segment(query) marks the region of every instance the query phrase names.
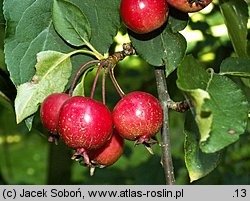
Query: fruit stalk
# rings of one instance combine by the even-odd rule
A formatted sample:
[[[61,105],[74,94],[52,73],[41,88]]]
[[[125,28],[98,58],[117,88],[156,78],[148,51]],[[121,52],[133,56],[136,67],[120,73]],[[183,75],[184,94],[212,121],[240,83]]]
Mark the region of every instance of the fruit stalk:
[[[103,67],[103,66],[102,62],[99,66],[95,76],[94,81],[92,87],[90,98],[93,99],[94,98],[94,94],[97,82],[98,78]]]
[[[104,105],[106,105],[106,99],[105,88],[106,78],[108,71],[107,70],[109,69],[105,68],[104,69],[102,80],[102,100]]]
[[[123,50],[118,52],[116,52],[112,55],[110,56],[106,59],[102,61],[103,65],[108,68],[110,77],[112,82],[113,82],[114,86],[116,89],[121,98],[124,96],[124,93],[118,83],[114,75],[114,68],[117,64],[118,62],[122,60],[127,56],[129,56],[135,54],[135,50],[132,45],[131,43],[126,43],[124,44],[123,45]]]
[[[122,98],[123,98],[125,94],[122,90],[117,81],[114,75],[114,68],[109,68],[109,74],[112,82],[116,90],[120,96]]]
[[[76,83],[79,77],[82,72],[82,69],[83,71],[85,67],[91,64],[95,63],[99,63],[101,61],[99,60],[92,60],[86,63],[82,66],[80,67],[75,76],[70,89],[69,92],[69,94],[71,97]]]
[[[163,68],[156,68],[155,71],[156,80],[157,84],[157,89],[160,102],[162,106],[164,115],[163,120],[163,124],[161,134],[162,141],[161,145],[162,149],[162,157],[161,161],[163,166],[166,180],[166,184],[172,185],[175,184],[174,168],[173,166],[171,152],[171,148],[169,132],[168,123],[168,102],[170,99],[168,92],[167,86],[165,73],[165,69]]]

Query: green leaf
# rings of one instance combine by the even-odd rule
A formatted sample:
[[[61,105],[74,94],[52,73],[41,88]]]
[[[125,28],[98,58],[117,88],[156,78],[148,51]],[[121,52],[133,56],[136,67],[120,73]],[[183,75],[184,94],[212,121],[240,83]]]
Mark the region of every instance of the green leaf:
[[[85,92],[84,87],[84,79],[82,79],[80,83],[77,84],[72,94],[72,96],[85,96],[84,90]]]
[[[3,5],[3,0],[1,0],[0,3],[0,69],[6,72],[7,70],[6,65],[5,67],[4,54],[4,50],[3,52],[4,47],[4,43],[5,29],[5,23],[3,13],[3,9],[2,11]]]
[[[6,21],[7,25],[5,42],[5,59],[10,76],[14,84],[17,85],[30,81],[35,73],[36,55],[38,52],[46,50],[56,50],[68,52],[70,48],[66,46],[64,41],[60,38],[53,28],[51,16],[51,11],[52,1],[42,0],[37,1],[35,0],[17,1],[19,0],[9,0],[4,2],[4,14]]]
[[[32,130],[33,122],[35,115],[33,115],[25,119],[25,124],[29,131],[31,131]]]
[[[171,6],[168,20],[168,25],[173,32],[176,33],[183,30],[187,26],[189,17],[188,14],[177,10],[172,7]]]
[[[91,26],[92,37],[91,38],[90,42],[95,48],[98,52],[103,53],[107,53],[109,50],[110,46],[113,42],[113,39],[121,25],[119,7],[120,9],[120,0],[83,0],[85,1],[79,0],[72,0],[71,2],[77,5],[83,12],[87,17]]]
[[[236,53],[239,57],[248,57],[247,46],[247,32],[248,12],[248,7],[247,3],[243,0],[227,0],[229,1],[220,0],[220,9],[222,14],[224,18],[224,20],[228,30],[228,33],[232,42],[234,49]]]
[[[83,76],[82,74],[81,82],[78,83],[74,89],[73,92],[72,96],[85,96],[85,92],[84,88],[85,84],[85,80],[86,76],[89,72],[89,71],[93,70],[93,69],[92,65],[91,67],[89,67],[86,69],[85,70]]]
[[[4,2],[4,15],[7,27],[6,29],[5,50],[6,64],[12,80],[15,85],[19,85],[26,82],[30,82],[35,73],[34,67],[36,63],[36,54],[42,51],[51,50],[68,53],[76,49],[71,46],[66,42],[62,38],[55,30],[52,21],[52,12],[53,0],[27,0],[23,1],[17,0],[8,0]],[[120,0],[100,0],[96,1],[92,0],[70,0],[71,3],[77,5],[86,16],[91,26],[92,33],[90,42],[100,53],[107,53],[120,26],[120,17],[119,10]],[[72,62],[74,67],[71,79],[73,79],[74,74],[83,63],[93,59],[91,56],[79,54],[72,57]]]
[[[188,112],[186,119],[184,128],[185,138],[184,148],[185,156],[185,162],[191,182],[192,182],[201,178],[205,176],[215,169],[217,166],[220,160],[221,154],[221,152],[211,153],[207,154],[202,152],[199,146],[199,130],[196,124],[191,112]]]
[[[169,13],[169,17],[166,25],[159,29],[148,34],[136,34],[130,31],[129,32],[130,37],[133,44],[139,55],[152,66],[161,66],[166,65],[166,76],[172,73],[178,66],[182,60],[185,55],[187,44],[185,38],[178,32],[184,29],[187,25],[188,21],[188,14],[179,11],[175,9],[171,8]]]
[[[174,33],[170,28],[165,28],[161,33],[160,30],[147,34],[141,35],[143,34],[137,34],[129,32],[132,43],[139,55],[146,61],[151,65],[156,66],[161,66],[166,65],[166,76],[173,72],[181,62],[185,54],[187,45],[185,38],[179,33]],[[178,29],[179,28],[173,28]]]
[[[87,18],[83,12],[74,4],[70,2],[62,0],[54,0],[52,17],[53,19],[53,23],[57,32],[63,37],[65,41],[74,46],[82,46],[86,43],[83,41],[89,41],[89,40],[91,36],[91,30],[89,22]]]
[[[231,80],[225,76],[218,75],[211,71],[206,71],[200,63],[195,60],[192,56],[187,56],[178,69],[178,75],[177,86],[189,96],[192,101],[195,111],[194,116],[200,132],[200,147],[203,152],[209,153],[213,153],[220,150],[238,140],[239,136],[244,133],[247,124],[248,114],[248,103],[246,97],[241,89]]]
[[[19,123],[36,112],[39,106],[48,95],[52,93],[60,92],[64,91],[66,85],[71,74],[71,70],[72,68],[70,58],[70,54],[64,54],[59,52],[51,51],[43,51],[45,52],[40,52],[37,56],[36,74],[34,76],[32,81],[22,84],[17,87],[17,96],[15,100],[15,105],[16,117],[17,123]]]
[[[230,57],[226,59],[221,63],[220,70],[220,74],[223,75],[228,75],[244,77],[249,78],[250,76],[250,69],[249,65],[250,63],[250,59],[246,58],[238,58]]]

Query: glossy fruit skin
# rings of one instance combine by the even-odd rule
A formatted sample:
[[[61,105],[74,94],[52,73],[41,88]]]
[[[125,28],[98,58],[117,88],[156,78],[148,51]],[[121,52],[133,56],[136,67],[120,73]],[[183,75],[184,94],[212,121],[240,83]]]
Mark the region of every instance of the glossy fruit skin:
[[[89,157],[92,163],[102,167],[105,166],[109,166],[113,164],[119,159],[123,152],[124,148],[124,140],[118,133],[114,128],[114,130],[111,137],[101,148],[94,150],[88,151]]]
[[[52,134],[56,135],[58,134],[57,130],[57,126],[58,122],[59,114],[60,109],[64,102],[68,100],[71,97],[67,94],[63,93],[55,93],[46,97],[41,106],[40,111],[40,115],[42,123],[46,129],[47,128]]]
[[[187,13],[191,12],[195,12],[199,11],[203,9],[213,1],[211,0],[177,0],[165,0],[169,3],[168,4],[177,9],[183,12],[187,12]]]
[[[124,97],[118,102],[113,111],[113,122],[118,133],[124,138],[130,140],[138,140],[143,138],[146,143],[150,138],[155,136],[157,132],[161,129],[163,120],[163,111],[160,103],[155,97],[148,93],[142,92],[132,92]]]
[[[125,25],[131,30],[136,33],[143,34],[148,33],[161,27],[166,21],[168,17],[168,6],[166,2],[166,0],[121,0],[120,9],[120,11],[121,17]]]
[[[113,126],[112,119],[112,115],[108,108],[103,104],[92,99],[80,96],[74,96],[65,102],[62,107],[60,111],[58,125],[58,130],[61,137],[64,142],[70,147],[74,149],[84,148],[85,149],[96,149],[100,147],[110,138],[112,131]]]

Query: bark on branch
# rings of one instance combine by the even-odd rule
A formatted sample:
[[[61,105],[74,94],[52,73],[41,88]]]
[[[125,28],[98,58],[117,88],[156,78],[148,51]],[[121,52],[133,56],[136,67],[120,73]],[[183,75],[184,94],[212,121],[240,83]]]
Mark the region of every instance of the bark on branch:
[[[168,122],[168,104],[170,100],[167,87],[165,72],[165,68],[156,68],[155,73],[157,85],[157,88],[159,99],[162,105],[164,113],[163,125],[161,135],[162,141],[161,145],[162,151],[162,167],[163,165],[166,180],[166,184],[172,185],[175,184],[174,169],[172,161],[170,140]]]

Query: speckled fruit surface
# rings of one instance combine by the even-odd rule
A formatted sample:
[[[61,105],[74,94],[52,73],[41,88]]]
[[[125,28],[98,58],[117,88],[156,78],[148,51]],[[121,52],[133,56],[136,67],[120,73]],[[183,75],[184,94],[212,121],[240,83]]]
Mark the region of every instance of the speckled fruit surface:
[[[45,99],[42,104],[40,110],[40,115],[42,123],[44,126],[44,127],[48,129],[52,134],[57,135],[57,126],[59,114],[59,111],[64,102],[70,98],[71,97],[67,94],[63,93],[54,93],[45,98]]]
[[[114,130],[110,139],[100,148],[96,150],[92,150],[88,152],[91,162],[100,166],[109,166],[113,164],[119,159],[123,152],[124,146],[124,140],[118,133],[115,129]]]
[[[113,128],[112,117],[111,113],[107,107],[103,104],[92,99],[80,96],[76,96],[71,98],[64,103],[62,107],[59,115],[58,130],[61,137],[66,144],[70,147],[76,149],[80,148],[89,149],[95,149],[101,147],[110,137]]]
[[[151,137],[155,136],[156,133],[160,130],[162,126],[163,116],[163,111],[159,101],[155,97],[150,94],[143,92],[132,92],[124,97],[118,102],[113,111],[113,122],[115,127],[120,135],[126,139],[131,140],[136,140],[140,138],[143,138],[147,140]]]

